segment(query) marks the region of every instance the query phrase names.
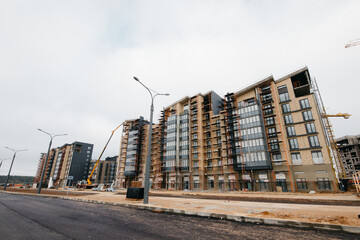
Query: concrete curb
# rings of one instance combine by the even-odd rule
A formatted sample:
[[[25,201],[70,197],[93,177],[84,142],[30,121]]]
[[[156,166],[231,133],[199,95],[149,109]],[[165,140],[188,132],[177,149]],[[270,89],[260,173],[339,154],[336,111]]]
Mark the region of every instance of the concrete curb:
[[[327,230],[336,231],[340,231],[350,233],[360,234],[360,227],[345,225],[330,224],[318,223],[302,222],[293,220],[289,220],[266,218],[251,217],[235,215],[225,214],[221,214],[178,209],[160,207],[145,205],[141,203],[140,204],[134,203],[128,203],[108,202],[97,200],[91,200],[68,196],[63,196],[44,194],[40,195],[31,193],[24,193],[14,192],[0,191],[4,193],[16,195],[23,195],[40,197],[47,198],[56,198],[75,201],[108,205],[132,208],[136,209],[152,211],[158,213],[169,213],[203,217],[221,219],[223,219],[240,222],[245,222],[259,224],[271,225],[287,227],[291,227],[311,229]]]

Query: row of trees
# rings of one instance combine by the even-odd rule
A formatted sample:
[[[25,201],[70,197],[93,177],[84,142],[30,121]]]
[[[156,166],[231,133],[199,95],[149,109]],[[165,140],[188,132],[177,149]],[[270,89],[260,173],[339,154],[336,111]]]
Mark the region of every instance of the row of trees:
[[[32,184],[34,180],[34,177],[32,176],[10,176],[8,184]],[[0,184],[4,184],[6,181],[7,175],[0,175]]]

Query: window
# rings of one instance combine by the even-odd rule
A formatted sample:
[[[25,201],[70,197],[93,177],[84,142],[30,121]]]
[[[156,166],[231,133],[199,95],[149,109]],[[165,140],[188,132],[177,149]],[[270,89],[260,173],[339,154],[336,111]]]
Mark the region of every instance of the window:
[[[304,178],[297,178],[296,180],[296,184],[297,190],[307,190],[307,186],[306,179]]]
[[[194,188],[197,189],[199,188],[199,177],[195,178],[194,176]]]
[[[308,134],[312,133],[316,133],[316,131],[315,124],[313,123],[308,123],[306,124],[305,125],[306,131]]]
[[[314,164],[323,164],[324,162],[323,155],[322,157],[322,152],[320,151],[312,151],[311,154],[312,152],[312,157]]]
[[[265,109],[264,114],[264,115],[268,115],[273,114],[273,109]]]
[[[264,120],[266,120],[266,124],[268,125],[272,125],[275,124],[274,117],[268,117]]]
[[[300,153],[292,153],[291,156],[293,164],[294,165],[302,165],[302,162]]]
[[[268,109],[272,108],[272,105],[270,104],[266,105],[264,105],[264,109]]]
[[[301,109],[311,108],[310,107],[310,105],[308,99],[304,99],[300,100],[300,105]]]
[[[81,151],[82,145],[80,145],[76,144],[75,147],[74,151],[80,153],[81,153]]]
[[[189,166],[189,160],[187,159],[183,159],[185,160],[181,160],[181,167],[185,167],[184,168]]]
[[[268,128],[268,131],[269,137],[273,137],[277,136],[276,132],[276,128],[274,127],[270,127],[272,128]]]
[[[170,122],[176,120],[176,115],[173,115],[168,118],[168,122]]]
[[[302,113],[303,115],[304,122],[305,121],[313,120],[313,116],[312,115],[311,110],[307,110],[309,111],[306,111]]]
[[[329,178],[318,178],[317,181],[319,190],[331,190],[331,188]]]
[[[197,161],[193,161],[193,166],[194,168],[198,168],[199,166],[199,162]]]
[[[279,150],[279,146],[278,139],[271,139],[270,142],[270,149],[273,150]]]
[[[194,140],[198,139],[198,137],[197,133],[195,134],[193,134],[193,138]]]
[[[279,96],[280,102],[283,102],[291,100],[290,99],[288,92],[283,93],[279,94]]]
[[[189,152],[186,148],[185,150],[181,150],[180,153],[181,156],[185,156],[189,155]]]
[[[291,112],[290,106],[289,103],[284,104],[282,105],[282,109],[283,113],[286,113]]]
[[[272,157],[273,157],[273,161],[274,165],[282,165],[282,158],[281,154],[273,154]]]
[[[309,137],[308,138],[310,147],[319,147],[320,145],[318,138],[318,136],[311,136]]]
[[[292,115],[291,114],[289,115],[285,115],[284,118],[285,124],[289,124],[293,123]]]
[[[220,130],[217,130],[216,132],[216,136],[219,137],[221,136],[221,134]]]
[[[208,179],[208,185],[209,189],[214,188],[214,177],[213,176],[209,176]]]
[[[270,104],[266,105],[264,107],[264,115],[268,115],[273,113],[272,105]]]
[[[211,150],[208,150],[207,153],[207,158],[212,158],[212,154]]]
[[[294,150],[292,149],[298,149],[299,147],[298,142],[296,138],[292,138],[294,139],[289,139],[290,149]]]
[[[296,136],[295,127],[293,126],[289,126],[291,127],[286,127],[286,129],[288,137],[295,136]]]

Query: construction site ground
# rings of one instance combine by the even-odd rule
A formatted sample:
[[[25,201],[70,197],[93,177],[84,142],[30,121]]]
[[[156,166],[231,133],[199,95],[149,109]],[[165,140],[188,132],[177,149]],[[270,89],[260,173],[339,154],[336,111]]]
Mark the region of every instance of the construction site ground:
[[[293,220],[308,223],[331,224],[352,226],[360,228],[360,220],[358,216],[360,213],[360,198],[353,193],[339,193],[335,194],[327,193],[319,193],[311,194],[307,193],[241,192],[226,192],[222,193],[210,192],[174,191],[161,191],[151,190],[148,205],[159,209],[164,208],[205,213],[221,214],[228,215],[226,214],[248,217],[267,219]],[[80,191],[76,190],[42,190],[41,195],[59,195],[72,197],[74,199],[105,203],[125,203],[129,205],[144,205],[142,200],[138,200],[126,199],[126,190],[119,190],[115,192],[111,192],[84,190]],[[8,188],[8,191],[13,191],[27,193],[36,193],[35,189]]]

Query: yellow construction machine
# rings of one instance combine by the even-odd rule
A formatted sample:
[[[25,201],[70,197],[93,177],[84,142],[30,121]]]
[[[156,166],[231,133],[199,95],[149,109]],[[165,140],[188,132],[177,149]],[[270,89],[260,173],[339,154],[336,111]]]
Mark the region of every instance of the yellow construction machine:
[[[102,157],[103,154],[109,143],[111,139],[114,134],[114,132],[120,128],[123,124],[123,123],[121,124],[113,130],[107,142],[100,155],[89,176],[87,180],[88,185],[92,185],[92,184],[91,180],[90,180],[95,170],[96,169],[101,157]]]

